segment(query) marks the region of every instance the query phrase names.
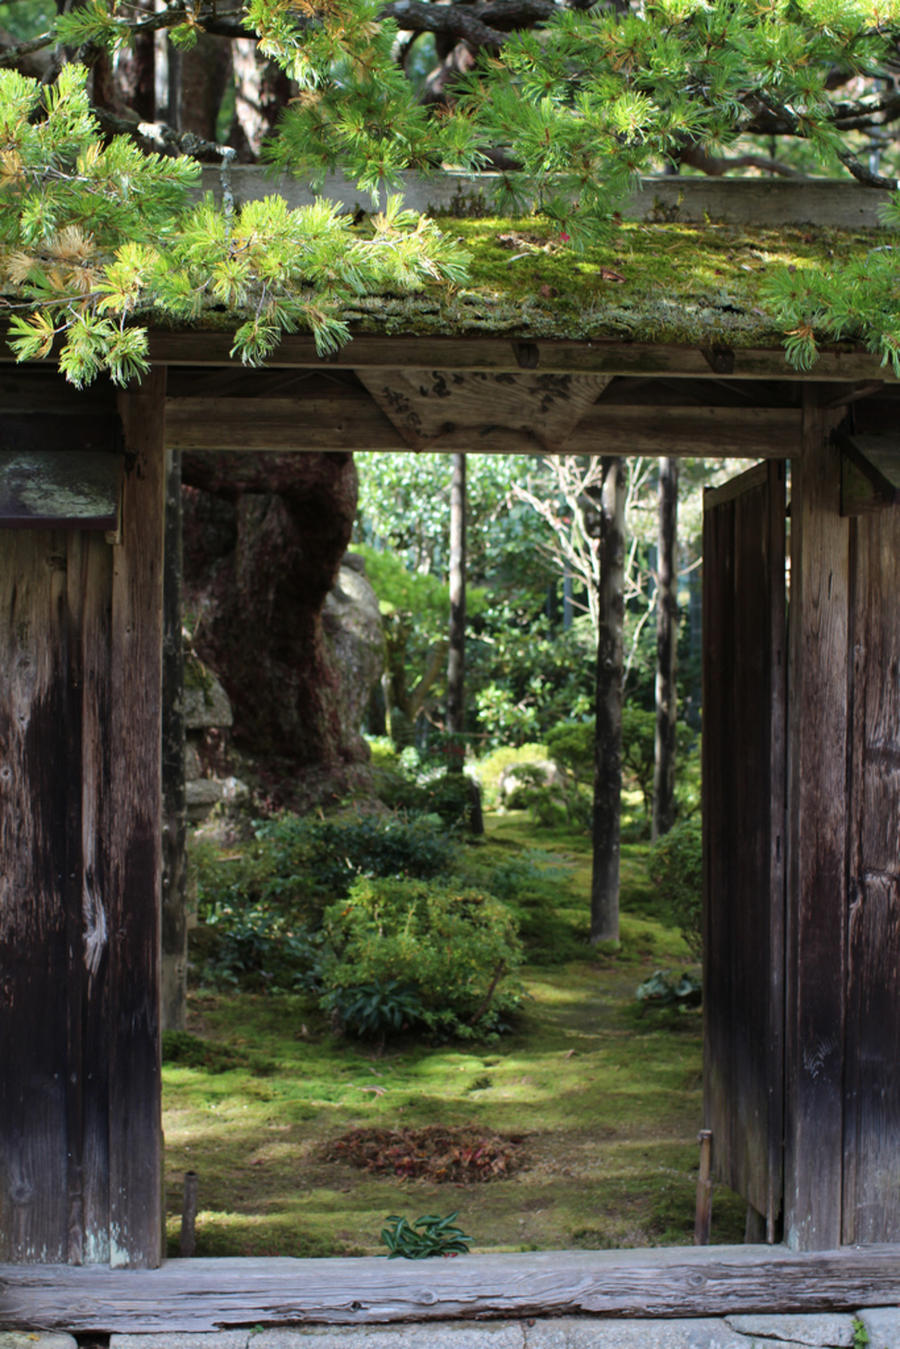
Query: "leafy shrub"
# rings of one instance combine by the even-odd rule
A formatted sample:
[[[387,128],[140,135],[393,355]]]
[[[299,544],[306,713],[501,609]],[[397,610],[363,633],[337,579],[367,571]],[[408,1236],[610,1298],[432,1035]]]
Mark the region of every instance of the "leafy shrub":
[[[516,1009],[522,992],[513,975],[521,960],[521,948],[511,910],[487,893],[442,883],[402,878],[361,878],[353,886],[347,901],[334,904],[326,911],[324,928],[330,952],[323,965],[324,1007],[328,1008],[368,987],[393,984],[416,993],[421,1004],[421,1023],[432,1031],[449,1035],[467,1035],[503,1029],[503,1018]]]
[[[571,880],[572,870],[550,854],[535,849],[498,863],[485,865],[477,860],[466,867],[489,892],[508,905],[516,919],[528,962],[539,965],[550,965],[585,956],[584,946],[574,937],[570,920],[561,912],[561,901]]]
[[[669,908],[673,919],[679,925],[692,955],[698,959],[702,951],[702,892],[703,870],[701,819],[696,816],[690,816],[676,823],[671,830],[657,841],[651,850],[648,867],[651,879]]]
[[[534,743],[527,743],[516,747],[508,745],[495,749],[477,762],[476,771],[484,796],[485,804],[491,809],[500,804],[499,795],[500,780],[506,770],[516,765],[530,763],[548,758],[545,745]]]
[[[643,799],[645,817],[648,823],[652,815],[655,753],[656,713],[627,702],[622,709],[622,758],[623,774],[638,786]],[[696,732],[683,721],[676,724],[676,754],[680,771],[697,737]]]
[[[270,909],[254,906],[245,908],[219,905],[206,919],[206,957],[201,970],[202,983],[214,987],[239,987],[250,990],[319,990],[320,980],[321,935],[304,927],[294,928],[288,919]]]
[[[383,737],[371,740],[374,791],[380,801],[391,809],[410,815],[419,814],[434,815],[452,828],[476,829],[476,815],[478,811],[477,786],[464,774],[446,768],[447,752],[436,768],[426,763],[415,749],[410,748],[398,753],[389,740]],[[447,751],[450,747],[445,743],[440,748]]]
[[[193,858],[202,928],[192,937],[193,955],[199,958],[201,980],[209,985],[255,989],[300,989],[320,991],[321,922],[327,905],[345,897],[359,875],[431,877],[451,866],[456,850],[442,822],[434,817],[352,816],[323,819],[284,814],[256,825],[254,838],[237,850],[222,854],[204,847],[195,849]]]
[[[360,1038],[376,1038],[383,1041],[388,1034],[416,1028],[424,1019],[424,1010],[417,990],[396,980],[376,980],[369,984],[333,988],[320,999],[320,1005],[345,1033]]]

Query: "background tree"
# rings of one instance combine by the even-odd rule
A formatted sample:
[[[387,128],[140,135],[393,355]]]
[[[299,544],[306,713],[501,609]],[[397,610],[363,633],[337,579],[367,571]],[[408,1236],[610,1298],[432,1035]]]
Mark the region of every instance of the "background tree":
[[[675,817],[675,763],[677,708],[676,673],[678,614],[677,516],[678,494],[678,461],[663,457],[659,462],[658,497],[659,529],[657,583],[657,652],[655,690],[656,719],[652,835],[654,841],[671,828]]]
[[[450,537],[449,593],[450,609],[447,681],[447,731],[450,738],[450,767],[462,772],[465,755],[465,692],[466,602],[466,454],[452,454],[449,533]]]

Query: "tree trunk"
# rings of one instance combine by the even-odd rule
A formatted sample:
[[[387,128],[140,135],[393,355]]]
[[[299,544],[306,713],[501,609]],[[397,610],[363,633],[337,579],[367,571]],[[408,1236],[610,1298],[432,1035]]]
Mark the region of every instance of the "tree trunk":
[[[591,944],[619,941],[619,891],[623,661],[625,464],[621,458],[604,457],[600,533],[599,631],[597,654],[595,757],[593,816],[593,862],[591,896]]]
[[[187,960],[185,775],[184,771],[185,737],[183,694],[182,591],[183,569],[181,491],[181,452],[169,450],[167,458],[163,623],[163,739],[162,762],[163,815],[162,842],[162,907],[161,1026],[164,1031],[185,1029]]]
[[[449,643],[447,674],[448,683],[447,728],[450,738],[448,765],[451,769],[461,772],[464,767],[465,676],[466,604],[466,455],[461,453],[452,455],[452,474],[450,504],[450,551],[449,574],[450,608]]]
[[[233,742],[265,762],[290,761],[295,789],[311,794],[319,781],[326,792],[342,793],[354,785],[369,757],[361,738],[347,736],[340,718],[341,681],[323,627],[323,606],[350,538],[356,507],[356,475],[351,454],[205,453],[184,455],[185,555],[186,602],[197,618],[193,642],[198,653],[219,675],[233,704]]]
[[[677,602],[677,528],[678,460],[664,457],[659,463],[659,541],[657,631],[657,663],[655,683],[656,720],[652,833],[653,841],[668,832],[674,822],[675,810],[675,761],[677,704],[676,667],[678,613]]]

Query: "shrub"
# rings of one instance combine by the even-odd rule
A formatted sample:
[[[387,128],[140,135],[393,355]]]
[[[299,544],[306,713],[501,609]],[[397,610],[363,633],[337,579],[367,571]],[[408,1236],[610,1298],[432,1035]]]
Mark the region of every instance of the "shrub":
[[[200,954],[200,975],[203,981],[214,986],[319,990],[320,929],[326,906],[347,896],[355,879],[361,875],[430,877],[451,867],[456,851],[444,825],[437,817],[351,816],[324,820],[285,814],[256,825],[255,836],[238,850],[222,853],[204,847],[194,849],[192,860],[197,882],[198,913],[203,926],[192,939],[194,955]]]
[[[476,773],[484,794],[485,803],[490,809],[500,804],[499,795],[500,780],[507,769],[519,764],[530,764],[534,762],[547,759],[547,751],[545,745],[534,743],[528,743],[516,747],[506,746],[495,749],[477,762]]]
[[[410,815],[435,815],[448,826],[479,832],[477,788],[466,774],[449,770],[446,766],[432,767],[425,765],[416,749],[407,749],[399,754],[385,737],[369,741],[372,757],[374,791],[379,800],[390,809]]]
[[[584,945],[574,936],[570,919],[560,911],[567,886],[571,883],[572,870],[550,854],[533,850],[492,865],[476,864],[467,866],[490,893],[508,905],[517,920],[520,935],[528,962],[539,965],[550,965],[585,956]]]
[[[702,951],[702,889],[703,871],[701,822],[699,817],[691,816],[676,823],[671,830],[656,842],[651,850],[648,869],[652,880],[669,909],[674,920],[680,927],[690,951],[698,959]]]
[[[503,1029],[504,1018],[517,1007],[522,991],[513,974],[522,960],[514,916],[502,902],[483,892],[446,883],[428,883],[406,878],[360,878],[353,886],[347,901],[332,905],[324,915],[328,954],[323,964],[324,1007],[329,1010],[367,987],[395,985],[416,994],[421,1005],[421,1023],[433,1031],[449,1035],[465,1035]]]

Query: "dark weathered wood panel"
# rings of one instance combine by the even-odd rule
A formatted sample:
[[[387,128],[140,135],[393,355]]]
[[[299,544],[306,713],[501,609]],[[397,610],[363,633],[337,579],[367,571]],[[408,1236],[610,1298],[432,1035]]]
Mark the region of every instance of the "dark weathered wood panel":
[[[128,453],[134,457],[123,491],[123,544],[114,550],[111,628],[112,666],[109,737],[115,753],[110,766],[110,806],[105,844],[109,855],[111,895],[110,1012],[109,1232],[111,1265],[156,1265],[162,1257],[162,1156],[159,1005],[161,870],[162,622],[165,498],[164,410],[165,371],[152,371],[137,391],[123,396],[120,404]]]
[[[840,454],[830,441],[827,417],[809,399],[804,410],[803,455],[792,471],[792,541],[789,732],[790,788],[786,1050],[785,1240],[801,1249],[828,1249],[841,1241],[844,1020],[846,973],[846,888],[848,657],[848,521],[840,517]]]
[[[80,1332],[212,1331],[236,1325],[308,1323],[361,1324],[500,1316],[591,1314],[650,1317],[718,1315],[737,1312],[812,1311],[888,1304],[900,1298],[900,1267],[895,1246],[845,1248],[811,1256],[767,1246],[716,1246],[622,1251],[483,1254],[413,1263],[375,1257],[351,1259],[175,1259],[156,1270],[119,1271],[96,1268],[0,1266],[0,1321],[8,1328],[57,1328]]]
[[[110,610],[113,550],[102,538],[71,535],[68,580],[70,610],[78,614],[82,637],[81,663],[71,682],[81,689],[80,730],[80,833],[69,841],[77,865],[80,893],[72,896],[81,922],[80,943],[70,954],[71,996],[80,998],[80,1044],[78,1067],[80,1160],[73,1148],[73,1167],[81,1183],[80,1196],[74,1187],[70,1198],[75,1226],[70,1224],[70,1259],[87,1263],[109,1260],[108,1124],[109,1098],[108,1030],[109,1021],[108,978],[110,939],[110,875],[104,841],[107,836],[113,750],[108,733],[111,693],[110,650]]]
[[[895,1071],[900,1058],[900,507],[856,519],[851,528],[851,648],[853,652],[849,821],[848,974],[845,1089],[843,1240],[848,1243],[875,1240],[900,1240],[900,1186],[897,1179],[900,1154],[900,1075]]]
[[[66,923],[68,790],[67,675],[69,634],[66,611],[66,540],[64,534],[0,532],[0,574],[8,579],[0,614],[0,1015],[3,1027],[3,1071],[0,1075],[0,1248],[7,1260],[64,1260],[68,1257],[67,1076],[67,985],[69,932]]]
[[[712,1131],[716,1173],[765,1217],[767,1238],[774,1241],[782,1194],[782,1116],[784,912],[783,851],[784,813],[784,468],[775,463],[751,470],[719,493],[707,492],[704,520],[704,891],[705,1123]]]

